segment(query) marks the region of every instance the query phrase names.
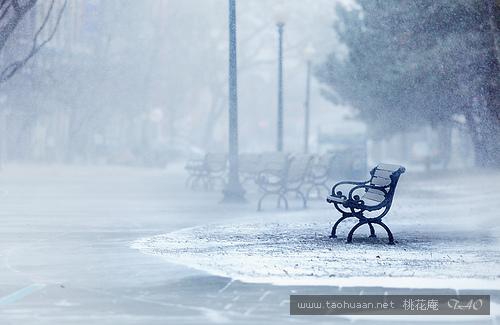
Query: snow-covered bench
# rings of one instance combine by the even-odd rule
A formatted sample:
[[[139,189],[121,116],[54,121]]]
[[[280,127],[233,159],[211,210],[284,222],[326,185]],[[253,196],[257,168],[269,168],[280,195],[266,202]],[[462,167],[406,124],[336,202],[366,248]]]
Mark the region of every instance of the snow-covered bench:
[[[239,171],[241,183],[244,184],[248,182],[255,182],[261,169],[262,154],[250,153],[244,153],[239,156]]]
[[[315,198],[321,198],[324,193],[328,193],[330,190],[326,184],[331,178],[332,170],[335,168],[334,163],[335,154],[331,153],[327,153],[322,155],[314,157],[311,163],[304,187],[306,190],[306,199]],[[311,196],[311,192],[316,192],[316,196]]]
[[[257,179],[257,183],[263,192],[262,196],[259,200],[257,210],[261,210],[262,201],[268,196],[273,195],[278,196],[277,205],[279,208],[282,200],[285,205],[285,209],[288,209],[288,205],[287,194],[294,193],[302,199],[304,209],[307,205],[306,198],[301,188],[308,174],[312,156],[306,155],[297,155],[290,157],[277,153],[274,157],[268,156],[265,170],[261,170]]]
[[[213,189],[216,182],[223,184],[225,183],[225,176],[227,165],[227,158],[225,154],[219,153],[207,153],[203,159],[192,159],[186,164],[185,168],[189,174],[186,184],[189,188],[195,189],[199,188],[201,182],[205,189]]]
[[[394,238],[389,228],[382,222],[382,218],[389,212],[400,175],[404,173],[406,169],[402,166],[389,164],[380,164],[370,171],[371,177],[368,181],[362,182],[353,182],[345,181],[337,183],[332,189],[332,194],[327,197],[327,202],[333,204],[342,215],[333,226],[330,238],[336,238],[336,229],[340,222],[347,218],[356,217],[358,222],[350,231],[347,238],[347,242],[351,243],[354,232],[362,225],[368,224],[371,233],[370,237],[376,237],[373,224],[377,224],[384,228],[388,234],[389,244],[394,244]],[[372,216],[368,217],[364,215],[365,211],[371,212],[376,210],[376,216]],[[344,187],[343,191],[340,189]]]

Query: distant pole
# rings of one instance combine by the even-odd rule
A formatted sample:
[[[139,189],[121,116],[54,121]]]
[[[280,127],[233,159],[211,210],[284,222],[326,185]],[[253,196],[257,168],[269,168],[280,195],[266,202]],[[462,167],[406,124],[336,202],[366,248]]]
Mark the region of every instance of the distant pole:
[[[236,7],[235,0],[229,0],[229,85],[229,158],[228,156],[229,164],[228,182],[223,192],[224,194],[223,202],[240,202],[244,201],[244,191],[239,181],[238,164],[238,114],[237,81],[237,58],[236,35]]]
[[[309,145],[310,123],[310,97],[311,79],[311,75],[312,59],[315,53],[315,50],[311,43],[304,50],[304,56],[306,60],[307,64],[306,79],[306,94],[304,106],[305,110],[304,129],[304,152],[305,154],[309,153]]]
[[[310,117],[310,82],[311,66],[311,62],[309,59],[307,62],[306,90],[305,107],[305,116],[304,137],[304,153],[308,154],[309,150],[309,139]]]
[[[277,130],[277,151],[279,152],[283,151],[283,123],[284,125],[283,118],[283,38],[284,22],[277,22],[278,38],[278,107]]]

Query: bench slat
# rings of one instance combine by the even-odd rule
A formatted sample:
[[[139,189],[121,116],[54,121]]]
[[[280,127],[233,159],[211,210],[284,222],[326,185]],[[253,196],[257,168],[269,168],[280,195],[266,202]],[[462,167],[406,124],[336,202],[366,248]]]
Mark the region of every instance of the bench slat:
[[[254,174],[258,174],[260,165],[261,158],[259,154],[248,154],[244,153],[246,154],[241,154],[239,157],[239,172],[244,173]]]
[[[227,157],[225,154],[211,153],[207,153],[205,157],[205,163],[206,169],[210,172],[221,172],[225,170],[227,165]]]
[[[390,184],[391,182],[391,180],[386,178],[377,177],[373,177],[371,181],[371,184],[378,186],[384,186],[384,187]]]
[[[286,154],[280,152],[278,153],[265,153],[261,155],[259,165],[259,169],[262,170],[272,170],[281,171],[285,168],[288,158]]]
[[[312,157],[308,155],[299,155],[292,158],[289,167],[287,177],[288,182],[297,182],[302,181],[307,174],[309,170],[310,164]]]
[[[367,192],[375,193],[376,194],[380,196],[384,196],[384,198],[386,194],[382,191],[377,189],[370,188],[366,190],[368,191]]]
[[[376,168],[374,172],[374,176],[382,178],[390,179],[390,175],[394,174],[393,173],[393,172],[380,169]]]
[[[369,199],[369,198],[364,197],[362,198],[363,200],[365,205],[368,206],[375,206],[381,203],[378,201]]]
[[[398,169],[402,167],[399,165],[390,164],[386,164],[380,163],[379,165],[378,163],[377,169],[381,169],[382,170],[394,172],[398,170]]]
[[[374,192],[371,191],[373,190],[369,190],[369,191],[365,193],[362,197],[363,201],[366,198],[374,201],[381,202],[385,199],[385,196],[379,194]]]

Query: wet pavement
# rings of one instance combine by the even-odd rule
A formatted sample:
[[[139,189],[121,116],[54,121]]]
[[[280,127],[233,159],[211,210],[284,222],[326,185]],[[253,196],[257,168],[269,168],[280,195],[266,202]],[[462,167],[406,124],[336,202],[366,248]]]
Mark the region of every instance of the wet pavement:
[[[6,166],[0,174],[0,216],[2,223],[0,230],[0,324],[190,324],[223,323],[252,324],[257,322],[274,323],[352,323],[354,318],[327,316],[303,317],[289,315],[289,294],[376,294],[437,293],[437,290],[411,290],[381,288],[345,288],[322,286],[275,286],[267,284],[251,284],[209,274],[171,263],[158,257],[146,255],[129,247],[135,239],[209,223],[234,222],[253,214],[255,207],[252,203],[237,208],[219,204],[220,193],[191,192],[184,189],[183,175],[168,171],[119,168],[34,168]],[[477,324],[477,319],[458,318],[453,322]],[[483,318],[483,323],[495,323],[499,319]],[[374,323],[368,319],[359,319],[355,323]],[[498,304],[498,293],[488,292]],[[402,320],[394,317],[393,324],[400,324]],[[406,318],[403,323],[410,323],[413,319]],[[440,295],[451,292],[439,290]],[[388,323],[384,318],[380,323]]]

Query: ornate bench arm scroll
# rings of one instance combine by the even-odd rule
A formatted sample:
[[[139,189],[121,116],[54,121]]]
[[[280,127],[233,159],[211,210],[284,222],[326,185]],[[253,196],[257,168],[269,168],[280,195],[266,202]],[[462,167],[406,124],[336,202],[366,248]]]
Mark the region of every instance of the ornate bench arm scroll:
[[[336,188],[340,185],[353,185],[357,186],[360,185],[364,185],[368,183],[369,181],[360,182],[348,181],[343,181],[334,185],[332,189],[332,196],[336,196],[340,197],[344,196],[342,192],[343,191],[336,191]]]

